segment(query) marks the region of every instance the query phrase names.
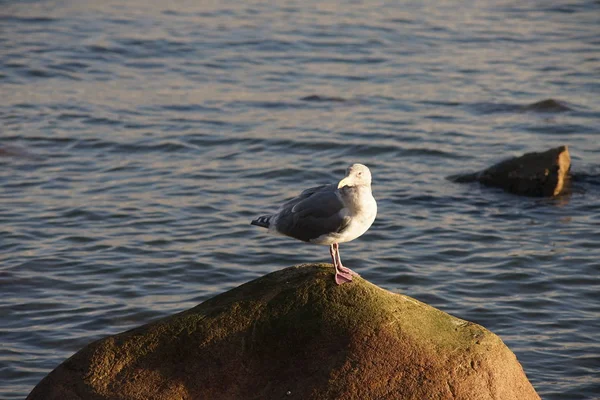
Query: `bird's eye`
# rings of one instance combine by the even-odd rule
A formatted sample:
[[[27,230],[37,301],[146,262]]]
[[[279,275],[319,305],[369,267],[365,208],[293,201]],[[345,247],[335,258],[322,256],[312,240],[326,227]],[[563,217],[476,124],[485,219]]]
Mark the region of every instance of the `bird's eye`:
[[[358,172],[357,175],[358,176],[362,176],[362,172]]]

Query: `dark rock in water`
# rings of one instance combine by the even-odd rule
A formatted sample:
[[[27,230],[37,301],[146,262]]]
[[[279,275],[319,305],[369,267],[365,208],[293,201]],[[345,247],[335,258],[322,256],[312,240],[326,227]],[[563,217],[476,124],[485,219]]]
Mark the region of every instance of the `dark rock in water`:
[[[561,146],[540,153],[532,152],[519,157],[506,160],[480,172],[450,176],[448,179],[459,183],[472,182],[476,181],[488,186],[501,188],[508,192],[520,195],[543,197],[556,196],[565,192],[568,187],[570,164],[570,157],[567,146]]]
[[[196,307],[138,328],[91,343],[59,366],[40,382],[29,395],[29,400],[110,399],[476,399],[530,400],[539,398],[515,356],[497,336],[479,325],[459,319],[409,297],[384,290],[360,278],[341,286],[335,285],[332,265],[324,264],[293,267],[272,273],[208,300]]]
[[[547,99],[541,101],[530,104],[522,107],[522,111],[545,112],[560,112],[569,111],[572,109],[564,104],[556,100],[552,99]]]
[[[331,97],[315,95],[312,95],[301,98],[300,100],[304,101],[323,102],[345,102],[346,100],[342,98],[338,97]]]
[[[29,153],[24,149],[16,146],[6,145],[2,146],[4,147],[0,147],[0,157],[4,157],[25,158],[33,158],[34,156]]]

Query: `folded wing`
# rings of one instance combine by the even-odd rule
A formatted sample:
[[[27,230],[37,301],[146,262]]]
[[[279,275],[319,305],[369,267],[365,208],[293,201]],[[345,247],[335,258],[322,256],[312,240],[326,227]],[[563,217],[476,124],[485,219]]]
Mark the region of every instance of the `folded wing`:
[[[282,206],[277,215],[276,230],[281,233],[307,242],[324,235],[339,232],[345,228],[349,223],[349,219],[345,215],[343,202],[339,198],[336,185],[324,185],[305,190],[297,197],[288,201]]]

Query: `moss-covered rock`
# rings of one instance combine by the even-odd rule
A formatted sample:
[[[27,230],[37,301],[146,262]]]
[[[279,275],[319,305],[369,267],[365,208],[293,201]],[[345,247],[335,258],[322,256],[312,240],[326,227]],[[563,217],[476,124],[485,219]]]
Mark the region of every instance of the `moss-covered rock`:
[[[500,188],[514,194],[537,197],[550,197],[564,194],[568,189],[570,165],[570,157],[567,146],[561,146],[542,152],[535,152],[527,153],[519,157],[508,159],[479,172],[455,175],[447,178],[459,183],[478,182],[487,186]]]
[[[497,336],[480,326],[454,317],[409,297],[384,290],[360,278],[341,286],[335,284],[331,264],[295,266],[272,273],[215,297],[189,310],[90,344],[60,365],[37,385],[29,396],[29,400],[110,399],[444,399],[539,399],[514,355]]]

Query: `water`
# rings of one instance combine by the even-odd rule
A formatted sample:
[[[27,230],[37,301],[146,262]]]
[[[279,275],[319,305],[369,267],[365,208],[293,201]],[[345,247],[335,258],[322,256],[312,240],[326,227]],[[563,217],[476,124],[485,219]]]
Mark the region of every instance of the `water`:
[[[248,222],[308,186],[338,181],[349,164],[360,161],[371,167],[380,212],[373,228],[359,240],[341,245],[342,260],[365,278],[385,288],[407,294],[457,316],[479,323],[500,335],[517,356],[543,399],[579,399],[600,397],[600,145],[600,78],[599,2],[437,2],[375,3],[297,2],[282,6],[252,2],[41,1],[3,2],[0,18],[0,322],[0,399],[22,399],[44,375],[88,342],[194,306],[210,297],[262,275],[298,263],[328,261],[327,248],[269,236]],[[575,194],[557,199],[522,198],[491,189],[451,183],[444,176],[481,169],[505,157],[568,143],[577,180]],[[521,107],[551,97],[572,108],[566,112],[524,112]]]

